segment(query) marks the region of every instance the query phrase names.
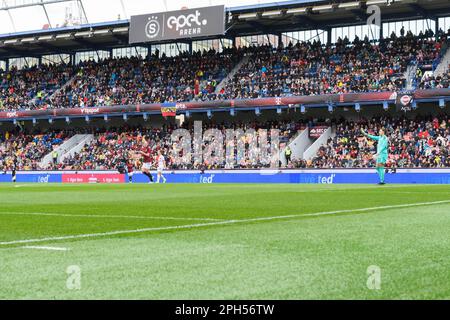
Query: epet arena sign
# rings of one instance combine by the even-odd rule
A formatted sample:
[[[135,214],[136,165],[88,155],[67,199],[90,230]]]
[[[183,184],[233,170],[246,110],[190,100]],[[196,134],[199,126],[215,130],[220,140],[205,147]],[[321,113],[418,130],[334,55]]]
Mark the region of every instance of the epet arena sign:
[[[137,43],[185,38],[201,37],[205,36],[220,35],[225,33],[225,9],[223,5],[215,6],[200,8],[173,11],[131,16],[129,36],[129,44]]]

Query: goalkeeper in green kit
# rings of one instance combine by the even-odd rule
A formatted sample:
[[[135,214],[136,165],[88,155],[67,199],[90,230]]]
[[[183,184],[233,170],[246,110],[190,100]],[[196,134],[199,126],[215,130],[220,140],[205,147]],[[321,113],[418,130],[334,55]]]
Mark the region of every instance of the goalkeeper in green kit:
[[[385,174],[385,165],[387,161],[388,157],[388,147],[389,143],[387,138],[383,129],[379,129],[379,136],[371,135],[367,133],[361,128],[362,134],[371,139],[378,141],[377,146],[377,152],[374,158],[376,158],[376,166],[377,164],[376,170],[378,174],[380,180],[379,184],[384,186],[385,182],[384,180]]]

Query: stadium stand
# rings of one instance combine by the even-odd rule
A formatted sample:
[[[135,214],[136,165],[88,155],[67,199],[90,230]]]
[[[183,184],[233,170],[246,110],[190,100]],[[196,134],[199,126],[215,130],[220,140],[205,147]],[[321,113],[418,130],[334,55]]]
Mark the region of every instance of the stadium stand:
[[[58,92],[51,103],[52,107],[84,107],[127,104],[138,104],[155,102],[200,100],[213,99],[215,87],[226,75],[240,58],[239,52],[231,52],[217,53],[213,50],[204,53],[198,52],[191,55],[185,53],[175,57],[161,57],[153,56],[148,59],[132,58],[107,59],[98,63],[90,61],[81,63],[74,80],[69,86]]]
[[[381,40],[379,44],[371,44],[367,37],[362,40],[357,38],[351,43],[345,38],[340,40],[333,46],[324,46],[319,42],[290,44],[285,48],[274,50],[269,46],[262,47],[247,64],[242,67],[225,89],[227,97],[236,98],[251,98],[286,95],[312,95],[349,92],[391,91],[404,88],[405,84],[404,73],[408,64],[427,59],[436,60],[440,55],[441,43],[447,41],[443,38],[438,41],[416,37],[396,37],[394,33],[391,38]]]
[[[421,80],[419,87],[421,89],[426,89],[445,88],[449,88],[450,78],[450,65],[449,67],[449,71],[448,72],[442,75],[438,76],[432,76],[434,75],[429,76],[425,75]]]
[[[388,166],[404,168],[437,168],[450,166],[450,118],[446,115],[441,117],[419,118],[414,120],[403,118],[376,118],[367,120],[349,121],[344,120],[335,124],[336,132],[335,137],[328,140],[326,145],[321,146],[316,156],[306,162],[305,167],[322,168],[360,168],[375,167],[375,162],[372,156],[377,151],[373,140],[367,139],[361,135],[361,128],[367,129],[376,135],[380,127],[387,128],[387,133],[390,143]]]
[[[286,167],[290,168],[367,168],[376,166],[372,156],[376,151],[374,142],[363,137],[359,130],[363,128],[375,134],[380,127],[385,127],[390,141],[390,154],[388,166],[403,168],[437,168],[450,166],[450,118],[446,115],[437,117],[410,119],[404,117],[363,119],[352,121],[344,119],[333,120],[332,125],[335,129],[336,135],[328,140],[326,144],[320,147],[315,157],[311,159],[294,158]],[[55,165],[51,162],[47,168],[39,168],[40,159],[76,132],[74,130],[64,131],[53,131],[43,134],[7,133],[0,137],[0,164],[9,169],[15,156],[18,160],[18,167],[23,170],[47,169],[52,170],[116,170],[118,166],[132,159],[138,169],[140,157],[134,157],[132,153],[143,149],[143,136],[151,145],[153,158],[161,150],[167,157],[169,169],[235,169],[268,167],[270,163],[251,163],[248,153],[238,156],[237,164],[231,167],[224,163],[197,163],[193,161],[181,165],[173,161],[172,156],[173,147],[170,134],[178,127],[172,125],[166,125],[159,128],[146,128],[141,126],[100,129],[95,130],[95,139],[78,153]],[[294,121],[278,121],[235,123],[226,123],[205,125],[204,130],[213,128],[221,130],[225,137],[225,128],[246,130],[250,128],[280,129],[280,143],[286,145],[298,131],[313,123],[311,119]],[[193,130],[192,123],[182,125],[185,129]],[[224,141],[224,147],[231,141]],[[245,143],[251,142],[245,139]]]
[[[140,127],[132,128],[116,128],[101,132],[97,132],[95,140],[88,145],[84,146],[83,150],[72,157],[66,159],[54,169],[63,170],[114,170],[121,164],[130,160],[137,162],[136,167],[140,168],[139,157],[134,159],[132,153],[140,150],[144,147],[143,142],[143,137],[149,142],[152,149],[152,155],[155,159],[159,150],[168,157],[167,167],[171,169],[208,169],[225,168],[229,169],[240,168],[257,168],[269,166],[269,163],[252,163],[249,158],[248,149],[246,154],[238,157],[236,166],[232,167],[228,166],[224,163],[207,163],[209,162],[198,163],[193,161],[181,164],[173,162],[171,134],[176,127],[174,126],[165,126],[161,128],[152,128],[152,129]],[[288,121],[284,122],[269,121],[264,123],[259,122],[245,123],[227,123],[205,126],[202,131],[213,128],[220,130],[225,138],[225,129],[241,129],[245,131],[250,128],[257,130],[261,128],[268,129],[280,129],[280,143],[285,144],[296,134],[299,129],[305,127],[305,123]],[[193,123],[182,126],[193,133]],[[249,137],[243,137],[245,143],[250,143]],[[224,139],[224,147],[231,142]],[[237,140],[233,142],[237,145]]]
[[[3,170],[11,170],[15,161],[18,170],[35,170],[40,169],[39,164],[40,160],[47,154],[51,152],[53,148],[63,143],[74,132],[71,130],[51,130],[44,133],[42,132],[31,134],[24,133],[19,130],[12,132],[0,133],[0,165]]]
[[[119,165],[130,158],[129,151],[141,150],[143,135],[150,141],[154,155],[159,150],[168,155],[172,149],[170,135],[177,126],[171,120],[161,127],[142,123],[133,125],[123,122],[115,127],[91,129],[43,129],[38,125],[31,130],[16,126],[18,120],[33,120],[33,126],[43,118],[51,123],[55,118],[70,124],[73,118],[84,118],[87,124],[92,117],[103,117],[106,123],[112,116],[122,116],[124,121],[133,116],[148,120],[149,114],[161,116],[163,106],[141,110],[140,105],[169,102],[172,108],[175,102],[206,102],[200,106],[191,106],[192,110],[210,114],[214,108],[221,109],[222,100],[234,100],[224,107],[234,112],[235,101],[249,102],[238,108],[255,111],[261,107],[286,109],[306,107],[299,102],[296,106],[274,99],[261,106],[253,103],[252,99],[282,97],[310,97],[306,104],[330,108],[330,113],[341,102],[355,107],[361,102],[377,104],[387,110],[389,104],[397,104],[411,79],[412,87],[407,90],[449,88],[450,68],[440,61],[448,51],[450,32],[426,30],[415,35],[402,27],[398,35],[394,32],[378,39],[337,37],[332,44],[330,34],[326,43],[317,40],[265,42],[254,45],[248,41],[245,46],[222,47],[220,52],[212,49],[193,51],[190,39],[191,52],[178,50],[178,55],[170,56],[147,48],[148,56],[125,56],[113,58],[112,51],[125,44],[114,41],[108,48],[110,57],[75,62],[75,54],[70,59],[70,63],[46,64],[19,69],[14,66],[0,72],[0,109],[3,121],[12,123],[17,128],[0,130],[0,165],[10,170],[15,158],[20,170],[116,170]],[[449,147],[450,131],[448,114],[429,118],[407,118],[398,112],[395,116],[364,120],[340,119],[333,122],[335,135],[319,148],[316,156],[311,159],[293,158],[285,165],[289,168],[362,168],[373,167],[374,142],[361,137],[359,130],[363,126],[373,132],[382,125],[387,127],[391,143],[390,162],[392,166],[409,168],[450,167]],[[283,146],[289,143],[299,130],[310,123],[313,119],[283,121],[275,117],[268,121],[246,122],[239,118],[215,125],[211,123],[203,129],[215,128],[223,131],[227,128],[279,128],[281,132]],[[41,168],[39,160],[80,130],[94,134],[94,140],[70,157],[65,157],[62,162]],[[234,169],[267,167],[268,163],[252,163],[244,154],[233,168],[222,163],[188,163],[181,166],[168,159],[169,169]],[[435,105],[444,108],[449,96],[438,90],[431,95],[421,92],[417,97],[429,104],[431,96]],[[103,112],[88,112],[101,106],[134,106],[124,111],[112,108]],[[349,93],[373,93],[363,102],[358,94],[352,101],[343,99]],[[336,100],[311,100],[316,96],[334,94]],[[177,114],[191,112],[189,108],[180,108]],[[438,65],[445,70],[439,74],[434,73]],[[184,128],[192,129],[192,124],[188,121]],[[88,37],[83,40],[87,47],[90,41]],[[6,54],[16,55],[14,49]]]
[[[13,67],[8,71],[4,71],[0,73],[0,111],[9,111],[22,109],[33,110],[47,107],[50,95],[66,83],[70,78],[73,72],[71,67],[64,64],[57,65],[53,64],[45,65],[39,67],[35,66],[28,68],[19,70]]]
[[[316,95],[333,93],[395,91],[405,88],[405,72],[408,64],[417,64],[420,70],[437,63],[448,45],[446,34],[437,38],[408,35],[399,37],[392,33],[390,38],[383,39],[377,44],[372,43],[366,38],[361,40],[357,38],[351,43],[346,38],[340,39],[333,45],[323,45],[319,41],[291,43],[286,47],[274,48],[270,45],[254,46],[246,48],[227,49],[219,54],[213,50],[190,54],[186,52],[174,57],[159,56],[107,59],[99,61],[85,61],[74,67],[67,65],[45,65],[22,70],[13,70],[1,73],[0,110],[23,110],[104,106],[181,101],[196,101],[284,96]],[[437,78],[427,77],[420,83],[419,88],[448,88],[448,76]],[[248,62],[242,65],[235,75],[219,92],[214,92],[217,85],[244,56],[248,56]]]

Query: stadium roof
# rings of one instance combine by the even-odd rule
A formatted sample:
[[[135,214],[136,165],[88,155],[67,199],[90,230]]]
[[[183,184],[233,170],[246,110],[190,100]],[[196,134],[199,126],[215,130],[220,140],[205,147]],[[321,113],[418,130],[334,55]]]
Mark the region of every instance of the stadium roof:
[[[104,0],[12,0],[3,2],[0,8],[0,46],[0,59],[28,56],[39,56],[50,54],[72,53],[75,51],[108,49],[128,46],[129,15],[180,9],[183,1],[176,1]],[[368,5],[375,4],[381,6],[381,18],[383,22],[416,19],[435,18],[450,15],[450,8],[448,0],[396,0],[392,5],[387,5],[385,0],[377,0],[357,1],[353,0],[331,1],[304,0],[290,1],[261,1],[257,4],[235,6],[244,1],[195,1],[189,1],[190,7],[207,6],[211,4],[225,4],[227,13],[226,37],[230,38],[242,35],[267,34],[276,34],[287,31],[318,29],[327,29],[338,26],[365,24],[368,15],[366,9]],[[39,30],[4,33],[9,30],[4,26],[7,20],[16,25],[23,20],[36,20],[33,24],[45,22]],[[56,9],[56,5],[64,11],[64,22],[60,25],[52,14]],[[20,10],[24,15],[16,16]],[[113,19],[115,14],[115,21],[104,22]],[[40,20],[43,14],[45,21]],[[122,13],[119,18],[117,12]]]

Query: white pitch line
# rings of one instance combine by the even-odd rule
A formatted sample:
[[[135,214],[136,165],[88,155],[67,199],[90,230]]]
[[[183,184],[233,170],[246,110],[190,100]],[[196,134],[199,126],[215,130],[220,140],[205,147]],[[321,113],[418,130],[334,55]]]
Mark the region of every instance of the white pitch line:
[[[58,247],[40,246],[24,246],[21,248],[28,249],[46,250],[55,251],[68,251],[71,249],[63,247]]]
[[[198,221],[224,221],[224,219],[204,218],[183,217],[179,217],[147,216],[143,216],[121,215],[101,215],[79,214],[63,214],[57,213],[35,212],[0,212],[0,215],[23,215],[44,216],[48,216],[71,217],[94,218],[116,218],[127,219],[125,218],[134,219],[139,219],[162,220],[177,220]]]
[[[190,229],[210,226],[225,225],[254,222],[278,220],[316,216],[320,216],[333,215],[343,213],[364,212],[376,210],[403,208],[428,205],[443,204],[450,203],[450,200],[441,200],[443,201],[424,202],[407,204],[383,206],[341,210],[321,212],[302,214],[287,215],[281,216],[263,217],[246,219],[232,220],[227,220],[214,222],[194,224],[174,226],[170,226],[149,228],[145,228],[130,230],[122,230],[99,233],[84,234],[52,237],[33,239],[28,239],[0,242],[0,246],[28,243],[46,242],[51,241],[66,240],[101,237],[116,235],[142,233],[154,231],[162,231],[184,229]]]

